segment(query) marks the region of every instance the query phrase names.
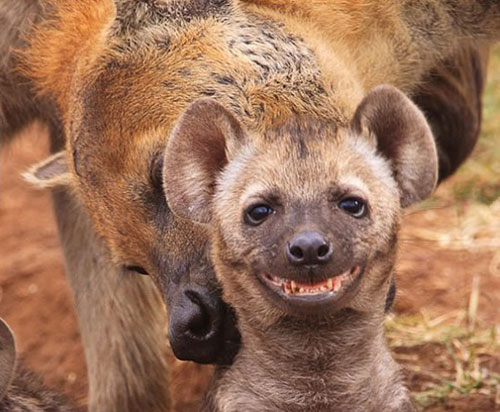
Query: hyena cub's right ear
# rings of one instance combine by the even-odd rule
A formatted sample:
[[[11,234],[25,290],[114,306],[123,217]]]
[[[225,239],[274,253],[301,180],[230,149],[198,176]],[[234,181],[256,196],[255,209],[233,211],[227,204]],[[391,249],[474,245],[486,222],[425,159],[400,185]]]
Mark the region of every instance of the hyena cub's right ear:
[[[23,174],[24,179],[35,186],[42,189],[63,186],[68,186],[71,184],[72,180],[71,174],[68,167],[65,150],[51,156],[39,163],[31,167],[28,171]]]
[[[244,134],[239,122],[228,110],[214,100],[208,99],[199,99],[190,105],[179,119],[170,136],[165,153],[163,175],[163,183],[168,205],[173,212],[180,217],[200,223],[208,223],[211,218],[210,206],[215,187],[217,176],[243,143],[244,139]]]
[[[351,124],[352,131],[357,134],[369,134],[375,137],[378,151],[390,162],[394,177],[400,188],[400,202],[402,207],[406,207],[429,196],[437,185],[438,167],[438,158],[434,138],[430,128],[423,114],[411,100],[394,87],[389,85],[383,85],[375,88],[363,99],[356,111]]]
[[[13,333],[4,320],[0,318],[0,401],[2,400],[14,376],[16,364],[16,358],[15,341]]]

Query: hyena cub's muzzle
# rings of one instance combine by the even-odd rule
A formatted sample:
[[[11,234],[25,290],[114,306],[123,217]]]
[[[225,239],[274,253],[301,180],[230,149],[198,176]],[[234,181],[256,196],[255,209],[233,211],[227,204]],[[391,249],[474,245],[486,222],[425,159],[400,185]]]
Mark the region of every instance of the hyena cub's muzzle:
[[[283,276],[276,273],[263,272],[258,275],[260,281],[271,294],[272,298],[284,301],[287,305],[300,307],[304,309],[316,309],[320,306],[330,304],[338,300],[354,288],[360,276],[361,270],[360,265],[354,264],[346,269],[337,267],[336,260],[338,249],[328,235],[319,231],[321,230],[308,229],[299,231],[291,236],[289,240],[284,242],[283,249]]]

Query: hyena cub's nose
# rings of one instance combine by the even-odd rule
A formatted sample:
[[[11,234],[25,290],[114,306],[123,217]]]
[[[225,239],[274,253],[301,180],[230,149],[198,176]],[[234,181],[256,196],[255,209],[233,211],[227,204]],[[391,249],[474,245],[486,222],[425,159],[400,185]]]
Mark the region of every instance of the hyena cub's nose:
[[[286,246],[286,254],[288,259],[291,264],[299,266],[300,265],[306,266],[324,264],[330,261],[332,254],[332,246],[321,234],[315,231],[307,231],[296,234]]]

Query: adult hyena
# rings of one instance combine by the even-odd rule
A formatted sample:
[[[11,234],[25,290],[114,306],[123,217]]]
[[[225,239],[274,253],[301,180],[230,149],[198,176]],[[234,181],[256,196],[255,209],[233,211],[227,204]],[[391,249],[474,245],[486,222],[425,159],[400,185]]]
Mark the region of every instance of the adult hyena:
[[[2,16],[17,16],[16,24],[9,24],[3,50],[13,44],[23,50],[22,33],[34,24],[34,33],[21,77],[11,71],[17,60],[11,53],[5,53],[1,68],[2,88],[0,136],[5,142],[36,116],[49,124],[55,152],[63,143],[66,149],[37,168],[31,176],[41,186],[55,188],[55,205],[71,285],[75,292],[77,310],[89,368],[91,410],[164,410],[168,406],[164,339],[164,319],[159,296],[148,280],[129,276],[129,269],[151,274],[167,302],[174,347],[198,349],[185,357],[213,360],[230,351],[235,334],[219,296],[207,251],[206,231],[171,215],[163,195],[162,154],[171,126],[185,107],[198,96],[211,96],[223,101],[250,128],[260,129],[291,112],[307,112],[323,118],[337,117],[346,121],[369,86],[387,74],[382,66],[376,78],[369,77],[374,55],[350,54],[361,43],[347,39],[341,48],[292,12],[273,16],[274,10],[233,1],[84,1],[69,5],[62,1],[51,1],[43,6],[29,2],[4,2],[0,9]],[[398,26],[410,41],[408,54],[394,46],[390,68],[405,66],[393,82],[409,93],[418,91],[424,77],[437,67],[445,66],[441,59],[462,54],[455,40],[480,34],[487,40],[496,36],[496,5],[482,16],[483,8],[462,10],[473,19],[422,35],[420,28],[428,26],[411,15],[426,15],[419,5],[408,2],[401,13]],[[456,63],[457,70],[443,73],[444,79],[459,78],[447,91],[438,108],[451,114],[445,123],[464,123],[468,132],[458,135],[457,145],[467,149],[477,136],[477,104],[452,97],[470,93],[479,101],[485,67],[464,64],[479,61],[472,50]],[[369,47],[391,46],[391,37],[384,31],[374,46],[373,29],[358,37]],[[369,23],[374,14],[364,16],[352,9],[352,27],[379,27]],[[444,88],[439,77],[428,76],[427,88],[439,95]],[[377,21],[393,21],[394,11],[389,8],[386,13],[377,12]],[[443,150],[443,158],[450,157],[454,166],[463,160],[450,156],[456,148]],[[453,10],[440,9],[442,19],[453,21]],[[41,93],[33,100],[33,79]],[[463,112],[475,114],[469,119],[458,115]],[[101,342],[114,342],[110,348]],[[444,126],[436,122],[438,132]]]

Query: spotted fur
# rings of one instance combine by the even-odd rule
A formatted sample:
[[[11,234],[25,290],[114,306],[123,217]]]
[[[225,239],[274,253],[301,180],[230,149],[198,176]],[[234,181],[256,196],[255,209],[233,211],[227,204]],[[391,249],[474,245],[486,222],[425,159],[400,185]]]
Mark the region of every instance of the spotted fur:
[[[57,214],[71,282],[75,291],[80,324],[88,361],[91,409],[105,411],[150,408],[168,411],[168,401],[161,396],[152,408],[143,389],[153,387],[167,393],[161,306],[149,283],[123,275],[120,264],[141,264],[150,271],[169,305],[180,284],[189,280],[217,289],[207,251],[207,233],[173,217],[163,199],[163,182],[151,177],[151,167],[163,152],[168,134],[181,112],[197,97],[213,97],[232,110],[245,126],[257,132],[294,114],[309,114],[345,125],[369,87],[382,81],[394,83],[409,93],[439,95],[445,87],[438,79],[455,79],[438,106],[422,100],[434,113],[445,109],[449,114],[446,124],[465,124],[468,131],[458,139],[460,149],[447,143],[447,129],[436,120],[435,129],[443,136],[442,157],[452,159],[448,174],[460,163],[476,139],[478,130],[477,105],[461,97],[471,94],[480,102],[481,81],[471,82],[452,71],[485,78],[482,63],[471,68],[466,65],[474,58],[474,51],[467,51],[462,61],[452,59],[462,39],[475,41],[478,33],[485,42],[496,36],[497,3],[493,3],[486,14],[484,2],[472,7],[464,1],[453,3],[466,13],[458,13],[445,2],[440,14],[445,25],[434,19],[438,31],[411,31],[422,22],[421,2],[404,2],[396,8],[372,2],[336,2],[340,6],[327,13],[325,8],[297,10],[297,4],[276,11],[276,2],[245,2],[233,0],[115,0],[83,0],[70,5],[64,0],[23,1],[1,0],[0,16],[6,23],[0,37],[0,145],[8,141],[36,117],[49,124],[54,151],[66,142],[65,156],[70,169],[70,179],[54,179]],[[17,69],[17,56],[10,49],[25,47],[25,35],[32,30],[29,51],[24,51],[23,75]],[[110,352],[101,342],[111,339],[109,324],[117,344],[108,365],[100,370],[100,363]],[[151,365],[153,373],[135,369],[136,364]],[[448,54],[453,64],[450,70],[441,60]],[[64,194],[60,185],[70,181],[72,188]],[[422,77],[428,87],[424,92],[417,88]],[[439,36],[449,36],[448,29],[454,33],[451,44]],[[82,222],[77,232],[72,226],[72,218]],[[144,305],[140,298],[151,296],[151,305]],[[394,45],[394,27],[402,35]],[[438,76],[427,77],[437,66]],[[138,350],[149,344],[150,351]],[[140,328],[143,334],[130,334]],[[113,280],[120,277],[120,288]],[[98,321],[105,312],[106,321]]]
[[[198,100],[188,108],[174,128],[166,150],[165,175],[171,177],[171,185],[165,189],[171,210],[182,218],[208,225],[212,236],[212,258],[227,301],[235,308],[242,337],[242,346],[232,366],[218,368],[204,410],[212,412],[260,411],[273,412],[341,412],[413,411],[407,389],[384,341],[383,326],[386,299],[393,273],[402,208],[429,196],[437,181],[437,156],[431,131],[422,113],[400,92],[390,86],[380,86],[369,93],[360,104],[349,128],[309,117],[294,117],[260,134],[245,131],[224,108],[212,100]],[[313,283],[347,272],[356,265],[362,267],[360,276],[335,301],[307,308],[278,297],[280,292],[270,292],[262,278],[263,274]],[[295,234],[314,230],[326,239],[333,254],[330,262],[305,268],[289,263],[285,251]],[[337,209],[339,200],[355,196],[364,199],[369,206],[366,217],[357,219]],[[249,224],[243,216],[251,205],[268,204],[274,212],[260,225]]]

